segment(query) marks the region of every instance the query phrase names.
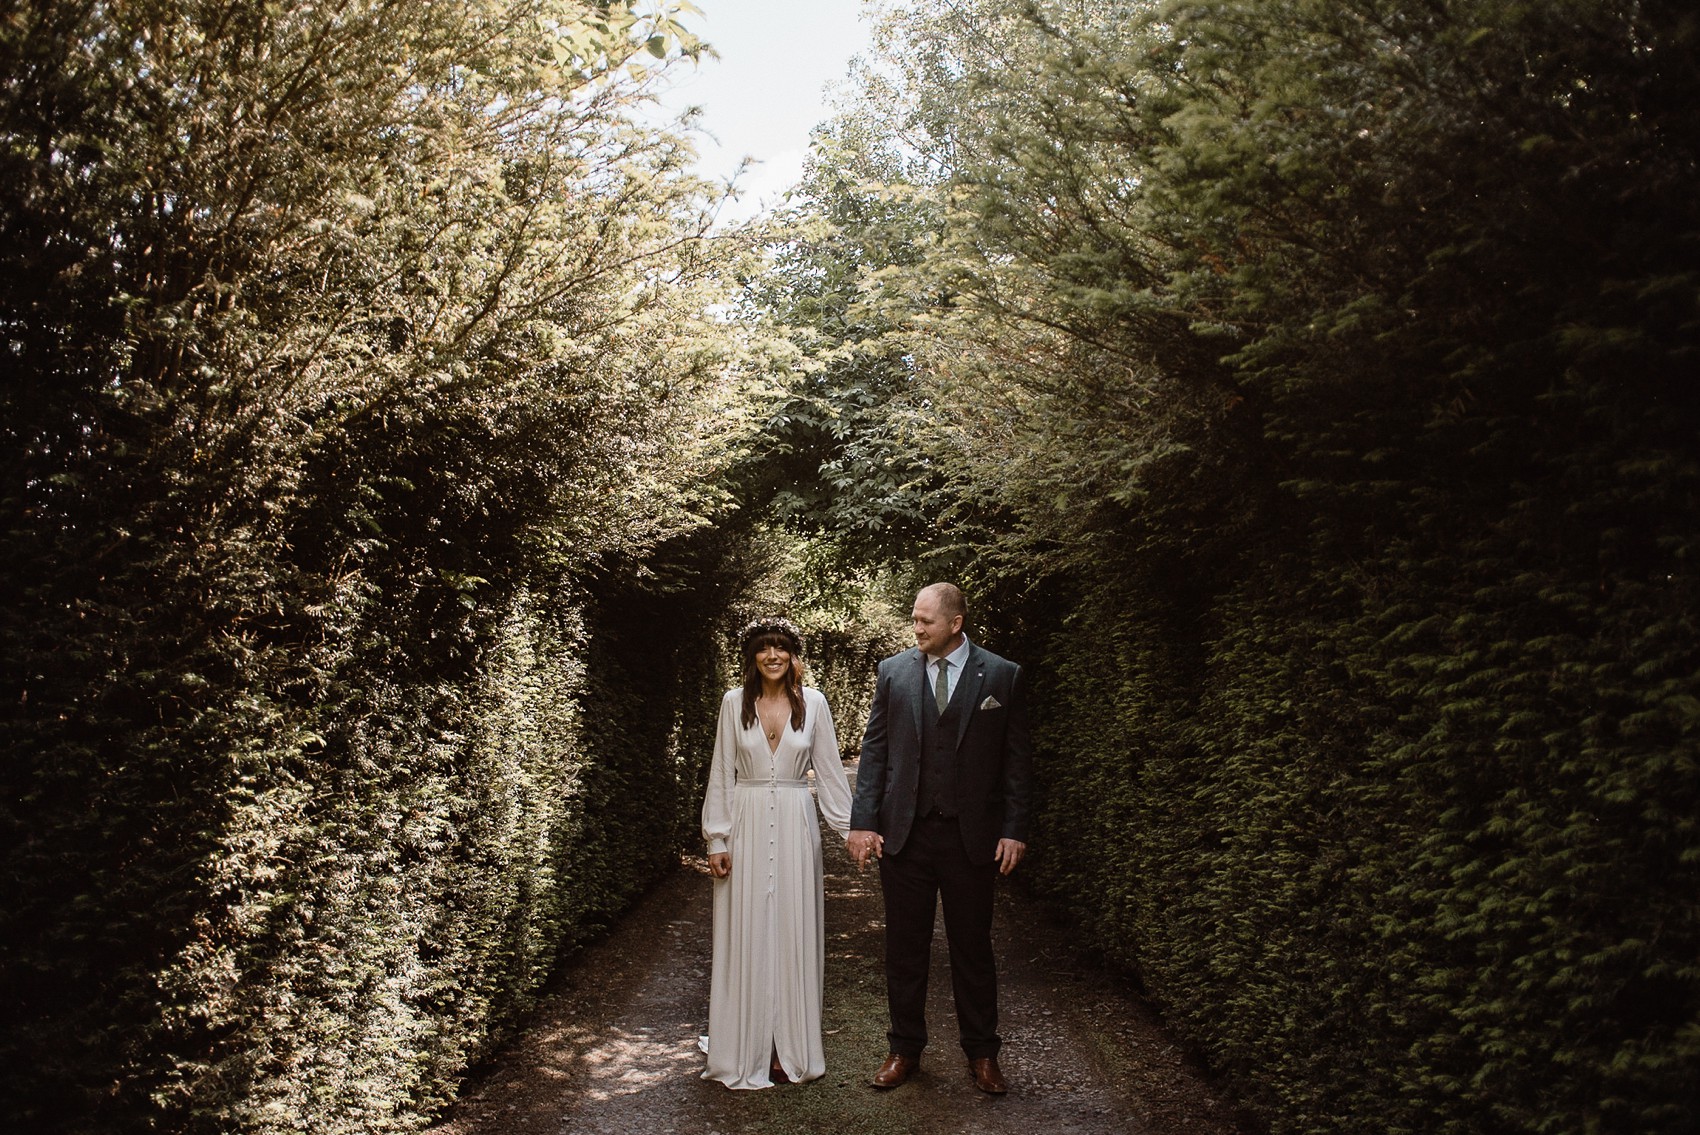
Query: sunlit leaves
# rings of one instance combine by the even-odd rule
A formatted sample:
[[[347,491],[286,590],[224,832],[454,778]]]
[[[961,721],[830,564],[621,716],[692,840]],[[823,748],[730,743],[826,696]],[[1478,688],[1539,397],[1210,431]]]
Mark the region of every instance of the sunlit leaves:
[[[452,1090],[459,1071],[528,1001],[559,950],[607,916],[667,855],[677,831],[675,723],[639,708],[642,696],[683,705],[719,681],[712,648],[621,682],[606,623],[653,642],[645,619],[676,615],[672,633],[691,636],[703,609],[651,596],[637,620],[595,609],[599,594],[642,594],[664,571],[713,580],[720,548],[691,541],[725,504],[713,478],[727,454],[722,335],[702,314],[725,299],[705,186],[686,173],[687,143],[633,119],[644,82],[624,65],[698,49],[678,22],[693,9],[565,2],[209,6],[160,2],[117,6],[51,5],[0,26],[8,85],[0,95],[1,226],[5,544],[6,828],[20,853],[0,918],[31,980],[7,1039],[8,1100],[26,1125],[208,1131],[413,1129]],[[580,698],[630,722],[609,752],[578,729]],[[569,839],[582,846],[568,875],[559,854]]]
[[[1693,17],[1668,4],[1262,0],[1115,5],[985,1],[888,7],[864,111],[897,150],[924,161],[941,214],[920,260],[878,273],[875,295],[949,297],[909,309],[923,437],[957,471],[958,516],[993,502],[1004,523],[964,531],[963,570],[1031,628],[1025,651],[1040,660],[1044,809],[1055,852],[1033,860],[1102,947],[1127,963],[1278,1130],[1486,1130],[1684,1131],[1695,1123],[1695,886],[1694,718],[1695,495],[1694,302],[1694,131],[1676,109],[1694,101]]]

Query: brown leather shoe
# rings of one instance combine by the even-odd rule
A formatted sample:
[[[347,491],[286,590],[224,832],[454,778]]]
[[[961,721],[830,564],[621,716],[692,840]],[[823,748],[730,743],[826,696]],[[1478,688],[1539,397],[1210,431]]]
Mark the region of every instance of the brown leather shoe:
[[[870,1081],[872,1086],[879,1089],[890,1089],[904,1084],[919,1065],[919,1058],[890,1053]]]
[[[969,1070],[977,1088],[986,1093],[994,1095],[1003,1095],[1009,1090],[995,1057],[984,1057],[969,1059]]]

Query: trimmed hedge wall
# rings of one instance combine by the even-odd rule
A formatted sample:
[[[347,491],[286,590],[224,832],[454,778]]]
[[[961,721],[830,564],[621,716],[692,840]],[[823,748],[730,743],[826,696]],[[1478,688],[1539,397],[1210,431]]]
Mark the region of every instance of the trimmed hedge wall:
[[[171,731],[134,724],[93,747],[61,742],[11,777],[34,772],[30,836],[9,860],[7,1110],[32,1130],[369,1131],[417,1129],[528,1006],[561,954],[593,935],[677,858],[683,812],[720,686],[719,612],[652,595],[605,593],[518,594],[502,609],[478,613],[460,674],[423,674],[392,644],[356,670],[353,660],[307,723],[245,690]]]
[[[1280,1135],[1575,1133],[1684,1135],[1700,1129],[1700,415],[1699,134],[1693,5],[1609,0],[1182,0],[1111,5],[978,0],[896,6],[865,106],[897,153],[938,153],[937,180],[887,196],[928,195],[943,215],[923,271],[872,273],[869,292],[926,298],[913,321],[924,447],[952,477],[938,553],[961,565],[999,650],[1034,666],[1041,807],[1031,867],[1107,956],[1137,972],[1170,1017]]]
[[[725,327],[702,316],[724,294],[722,245],[704,240],[712,193],[683,168],[688,142],[639,118],[644,81],[620,65],[635,53],[697,51],[666,3],[640,14],[576,0],[499,0],[489,4],[45,3],[0,20],[0,506],[0,1113],[29,1132],[374,1132],[418,1129],[527,1006],[560,954],[596,931],[677,855],[686,769],[700,757],[720,682],[717,625],[741,577],[725,556],[711,482],[738,427],[721,412]]]
[[[1061,895],[1098,949],[1139,975],[1175,1023],[1280,1131],[1686,1133],[1700,1116],[1700,643],[1694,633],[1693,531],[1679,512],[1648,521],[1660,544],[1682,550],[1662,571],[1600,585],[1599,556],[1508,566],[1531,512],[1561,513],[1575,502],[1523,499],[1507,512],[1508,525],[1478,530],[1441,518],[1348,569],[1319,550],[1262,545],[1179,588],[1128,565],[1085,592],[1049,643],[1029,642],[1048,678],[1039,694],[1042,818],[1033,865],[1044,889]]]

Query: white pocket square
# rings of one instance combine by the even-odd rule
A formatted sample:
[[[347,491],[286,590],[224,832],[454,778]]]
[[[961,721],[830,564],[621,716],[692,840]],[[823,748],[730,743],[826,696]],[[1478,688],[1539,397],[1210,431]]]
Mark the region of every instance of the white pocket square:
[[[987,696],[980,704],[978,708],[982,710],[987,710],[1001,708],[1002,704],[994,696]]]

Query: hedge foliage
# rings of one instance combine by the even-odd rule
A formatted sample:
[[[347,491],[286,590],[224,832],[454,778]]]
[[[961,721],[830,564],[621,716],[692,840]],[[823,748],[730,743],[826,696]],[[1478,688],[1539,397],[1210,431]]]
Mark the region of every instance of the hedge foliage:
[[[1694,14],[1671,0],[1108,0],[970,0],[888,7],[846,116],[820,133],[809,175],[760,272],[705,234],[709,205],[677,137],[633,124],[642,50],[695,52],[670,7],[555,1],[290,6],[154,0],[121,6],[47,2],[0,18],[0,330],[4,330],[0,778],[5,1109],[35,1130],[415,1130],[528,1003],[555,958],[611,916],[691,838],[714,699],[729,679],[728,622],[779,605],[805,623],[845,738],[855,737],[868,665],[893,643],[880,597],[941,574],[969,583],[983,640],[1033,666],[1043,797],[1030,868],[1107,956],[1131,969],[1275,1132],[1690,1132],[1700,1120],[1700,669],[1695,362],[1700,294]]]
[[[1699,162],[1695,14],[1674,3],[1352,0],[1178,0],[1172,4],[981,0],[892,8],[861,87],[862,152],[833,157],[840,184],[892,207],[911,200],[927,254],[861,275],[862,303],[908,320],[912,373],[888,420],[932,414],[915,443],[950,480],[933,563],[968,580],[1005,651],[1035,666],[1042,810],[1030,866],[1104,954],[1137,974],[1180,1029],[1280,1133],[1691,1132],[1700,1122],[1700,546],[1694,362],[1700,342],[1700,220],[1690,182]]]
[[[1,1112],[28,1131],[363,1132],[418,1129],[527,1005],[556,959],[618,911],[677,854],[690,784],[721,684],[720,619],[740,584],[704,480],[722,460],[721,348],[702,320],[720,263],[702,236],[709,203],[677,138],[630,122],[643,75],[622,65],[648,44],[694,49],[664,7],[640,21],[622,7],[568,2],[293,5],[154,1],[120,5],[41,3],[0,16],[0,327],[3,456],[0,771]]]

